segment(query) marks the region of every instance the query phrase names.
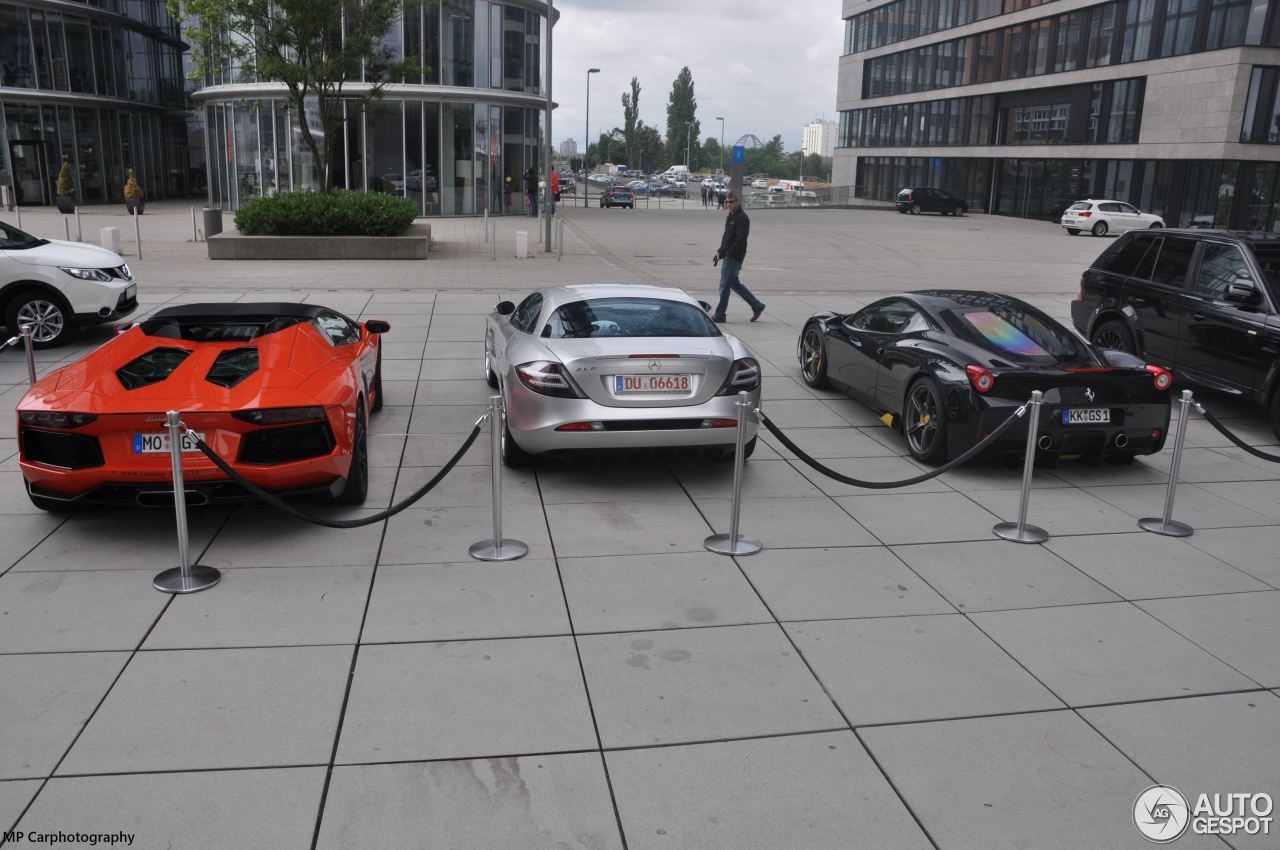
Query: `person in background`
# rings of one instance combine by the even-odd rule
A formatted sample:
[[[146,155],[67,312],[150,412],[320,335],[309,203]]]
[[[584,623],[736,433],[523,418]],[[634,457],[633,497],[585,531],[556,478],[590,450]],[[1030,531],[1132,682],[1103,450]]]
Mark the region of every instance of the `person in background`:
[[[757,321],[765,309],[765,304],[757,299],[739,280],[739,273],[745,258],[750,226],[749,218],[740,207],[740,202],[736,194],[721,195],[724,204],[729,210],[720,247],[713,255],[713,265],[723,262],[719,288],[719,300],[712,316],[714,322],[722,323],[727,320],[726,311],[731,292],[735,292],[752,307],[751,322]]]
[[[552,170],[550,175],[549,186],[549,193],[550,197],[549,202],[551,215],[555,215],[556,209],[556,204],[560,201],[559,186],[559,177],[557,171]]]
[[[530,217],[537,217],[538,213],[538,178],[536,170],[533,166],[530,166],[524,175],[523,179]]]

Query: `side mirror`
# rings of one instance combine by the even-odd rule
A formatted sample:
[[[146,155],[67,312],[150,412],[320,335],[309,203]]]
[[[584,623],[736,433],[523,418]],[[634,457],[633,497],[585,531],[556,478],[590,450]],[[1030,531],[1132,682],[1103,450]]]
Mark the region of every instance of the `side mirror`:
[[[515,304],[510,301],[503,301],[496,304],[495,311],[501,315],[511,315],[515,310]]]
[[[1116,349],[1102,349],[1101,351],[1105,359],[1110,366],[1114,368],[1126,368],[1141,369],[1146,365],[1144,360],[1134,355],[1124,351]]]
[[[1229,302],[1246,304],[1255,301],[1259,295],[1258,291],[1250,278],[1239,277],[1229,284],[1225,293],[1225,300]]]
[[[364,322],[364,326],[366,331],[371,334],[385,334],[392,328],[388,322],[381,320],[369,320]]]

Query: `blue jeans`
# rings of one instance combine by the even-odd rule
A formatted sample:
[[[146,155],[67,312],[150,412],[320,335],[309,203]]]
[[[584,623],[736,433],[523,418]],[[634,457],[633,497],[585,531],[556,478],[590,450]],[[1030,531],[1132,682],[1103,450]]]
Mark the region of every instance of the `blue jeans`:
[[[530,217],[537,217],[538,213],[538,194],[535,192],[528,192],[527,196],[529,200],[529,213]]]
[[[719,287],[720,297],[714,312],[714,318],[721,320],[726,319],[726,311],[731,291],[735,292],[749,304],[753,311],[761,309],[763,305],[739,279],[739,273],[742,266],[742,261],[729,257],[723,257],[721,261],[721,274]]]

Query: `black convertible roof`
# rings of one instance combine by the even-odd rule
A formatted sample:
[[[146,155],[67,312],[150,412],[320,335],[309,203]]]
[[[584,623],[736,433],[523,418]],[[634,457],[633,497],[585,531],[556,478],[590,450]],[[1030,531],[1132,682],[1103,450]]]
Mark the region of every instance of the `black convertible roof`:
[[[283,302],[227,302],[223,303],[194,303],[165,308],[152,315],[150,319],[210,321],[219,319],[280,318],[313,319],[325,312],[334,312],[320,305]]]

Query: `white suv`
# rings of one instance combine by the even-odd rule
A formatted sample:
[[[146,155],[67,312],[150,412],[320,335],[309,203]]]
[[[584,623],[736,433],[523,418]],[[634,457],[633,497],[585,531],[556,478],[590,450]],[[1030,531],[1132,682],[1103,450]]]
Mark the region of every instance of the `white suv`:
[[[132,313],[137,307],[136,286],[128,266],[119,255],[99,247],[81,243],[40,239],[0,221],[0,316],[11,333],[17,334],[21,325],[32,325],[34,347],[47,348],[63,344],[79,326],[108,322]]]

